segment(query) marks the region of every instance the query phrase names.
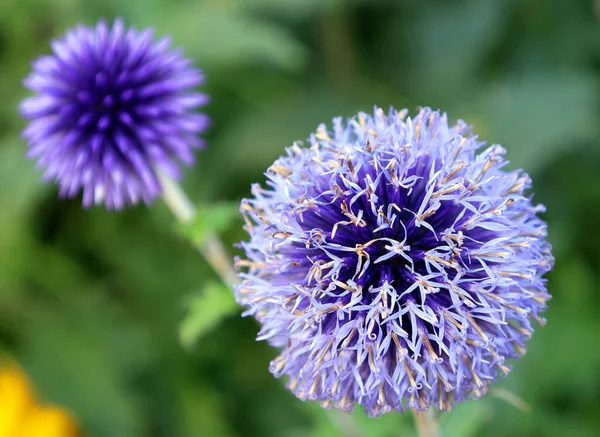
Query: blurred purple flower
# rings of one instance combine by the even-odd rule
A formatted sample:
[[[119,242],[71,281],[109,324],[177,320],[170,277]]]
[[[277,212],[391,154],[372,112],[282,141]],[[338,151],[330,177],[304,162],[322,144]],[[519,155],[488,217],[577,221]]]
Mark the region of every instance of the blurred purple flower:
[[[267,170],[267,188],[252,186],[253,199],[243,200],[241,208],[251,240],[241,244],[248,258],[237,260],[243,282],[235,288],[238,300],[263,325],[258,337],[283,350],[270,366],[275,376],[288,375],[290,389],[301,399],[320,400],[325,408],[332,405],[347,411],[360,404],[371,417],[406,408],[451,410],[455,402],[483,395],[498,373],[506,374],[511,370],[505,360],[525,354],[525,342],[532,334],[531,318],[543,323],[539,316],[550,297],[542,277],[554,265],[550,246],[546,239],[546,224],[535,215],[545,209],[523,193],[530,187],[530,178],[520,171],[503,171],[505,150],[497,144],[480,150],[484,145],[463,121],[448,127],[446,115],[423,108],[415,118],[406,118],[407,111],[375,109],[374,116],[362,113],[344,123],[340,117],[334,120],[332,132],[322,125],[311,135],[307,147],[295,144]]]
[[[23,133],[29,144],[29,157],[37,159],[39,166],[45,168],[45,179],[55,179],[59,184],[61,197],[74,197],[82,190],[84,207],[104,203],[108,209],[120,209],[126,204],[137,204],[140,199],[148,205],[162,192],[157,172],[162,171],[176,178],[180,177],[179,161],[189,165],[195,161],[192,150],[204,145],[197,135],[205,130],[209,121],[206,115],[195,112],[197,108],[206,104],[209,97],[192,89],[205,81],[202,72],[192,66],[190,60],[182,58],[181,50],[171,50],[169,37],[154,42],[151,30],[126,29],[122,19],[116,19],[111,29],[101,20],[95,28],[79,26],[51,44],[54,55],[41,57],[33,63],[33,71],[24,81],[25,86],[35,92],[35,96],[25,99],[20,106],[21,114],[31,122]]]

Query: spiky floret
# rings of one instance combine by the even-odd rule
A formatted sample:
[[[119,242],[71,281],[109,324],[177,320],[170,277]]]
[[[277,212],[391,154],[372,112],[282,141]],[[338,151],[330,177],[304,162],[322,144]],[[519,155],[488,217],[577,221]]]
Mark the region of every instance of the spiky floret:
[[[535,215],[545,209],[523,194],[530,187],[530,177],[519,171],[503,171],[505,150],[496,144],[486,149],[463,121],[448,127],[446,115],[423,108],[414,118],[406,118],[407,111],[390,110],[388,114],[376,108],[373,116],[361,113],[346,122],[336,117],[331,131],[321,124],[305,146],[295,144],[267,170],[267,188],[252,186],[253,198],[243,200],[241,208],[251,240],[241,244],[248,258],[237,260],[242,281],[236,288],[237,300],[263,325],[258,337],[283,350],[270,366],[275,376],[288,375],[288,387],[301,399],[320,400],[325,407],[332,405],[347,411],[360,404],[373,417],[392,410],[436,408],[450,410],[455,402],[482,395],[498,373],[507,374],[511,368],[504,360],[525,354],[525,342],[532,334],[531,318],[539,320],[549,297],[542,276],[553,264],[550,245],[546,241],[546,224]]]
[[[38,165],[46,169],[44,177],[58,181],[61,196],[73,197],[83,190],[83,206],[103,203],[110,209],[120,209],[126,204],[149,203],[162,192],[156,171],[162,171],[176,178],[180,176],[178,161],[190,165],[194,160],[192,150],[203,145],[197,135],[207,128],[208,116],[196,112],[197,108],[206,104],[209,97],[192,89],[205,81],[201,71],[193,67],[190,60],[182,58],[181,51],[169,49],[169,37],[154,42],[151,30],[126,29],[122,19],[116,19],[111,29],[101,20],[95,28],[79,26],[51,44],[54,55],[41,57],[33,63],[33,70],[23,83],[36,94],[24,100],[20,107],[21,113],[30,122],[23,134],[29,143],[29,157],[38,159]]]

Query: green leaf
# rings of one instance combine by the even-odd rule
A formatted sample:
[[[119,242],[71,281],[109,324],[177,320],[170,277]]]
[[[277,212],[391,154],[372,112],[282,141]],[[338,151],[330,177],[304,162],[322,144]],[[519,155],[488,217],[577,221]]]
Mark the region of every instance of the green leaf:
[[[246,0],[237,0],[240,7],[261,12],[266,12],[294,18],[302,18],[308,16],[313,16],[325,12],[338,10],[344,7],[345,0],[287,0],[283,1],[279,0],[254,0],[250,2]]]
[[[189,305],[188,313],[181,324],[179,332],[181,342],[186,348],[190,348],[204,335],[214,328],[225,318],[238,312],[239,308],[230,289],[218,282],[208,283],[203,292],[193,297]]]
[[[179,225],[180,230],[185,236],[198,245],[203,245],[207,236],[213,233],[220,233],[226,231],[236,219],[240,218],[239,209],[239,204],[237,203],[220,203],[199,207],[194,217],[190,223]]]
[[[595,110],[599,102],[595,78],[585,72],[575,70],[567,72],[557,72],[535,71],[522,75],[509,77],[481,93],[481,99],[476,113],[482,114],[485,134],[482,138],[491,142],[502,144],[508,151],[507,156],[511,163],[530,172],[538,171],[543,168],[563,152],[572,148],[578,144],[585,144],[585,140],[595,138],[597,126],[597,114]]]
[[[228,5],[222,5],[217,2],[195,2],[167,8],[159,16],[149,17],[147,21],[154,19],[157,33],[172,35],[175,42],[185,47],[186,53],[198,60],[205,69],[221,69],[266,62],[286,70],[297,70],[307,62],[307,50],[284,28]]]

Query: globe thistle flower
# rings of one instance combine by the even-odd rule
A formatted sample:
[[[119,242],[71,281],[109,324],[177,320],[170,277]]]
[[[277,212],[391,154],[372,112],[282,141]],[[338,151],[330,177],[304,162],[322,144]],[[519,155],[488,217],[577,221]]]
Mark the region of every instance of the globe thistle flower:
[[[270,363],[273,375],[289,377],[288,388],[302,400],[320,400],[323,406],[350,410],[360,404],[370,416],[411,408],[420,411],[432,407],[448,411],[457,402],[483,395],[498,373],[505,375],[511,370],[505,360],[525,354],[525,342],[533,333],[532,318],[543,324],[540,316],[549,298],[542,275],[554,264],[546,238],[546,224],[536,215],[545,209],[525,193],[531,181],[524,172],[503,170],[505,149],[497,145],[486,147],[462,120],[449,127],[446,115],[424,108],[412,119],[392,108],[388,114],[377,108],[372,116],[362,112],[350,120],[334,119],[332,130],[321,124],[305,146],[295,144],[267,170],[267,187],[252,186],[253,198],[242,201],[241,208],[251,240],[242,244],[247,258],[237,260],[242,282],[235,288],[238,300],[263,326],[257,338],[282,349],[281,354]]]
[[[192,150],[204,145],[197,135],[205,130],[209,121],[206,115],[194,111],[208,102],[207,95],[192,90],[205,81],[202,72],[192,66],[190,60],[182,58],[181,50],[171,50],[169,37],[153,42],[152,30],[126,29],[122,19],[116,19],[111,29],[102,20],[93,28],[79,26],[51,44],[54,55],[41,57],[33,63],[33,70],[23,83],[36,95],[24,100],[20,107],[21,113],[30,123],[23,133],[29,144],[28,156],[38,160],[38,166],[45,168],[45,179],[55,179],[60,187],[60,197],[74,197],[82,190],[84,207],[104,203],[108,209],[120,209],[126,204],[136,204],[141,200],[148,204],[162,192],[157,173],[162,172],[176,178],[180,177],[179,162],[189,165],[194,161]]]

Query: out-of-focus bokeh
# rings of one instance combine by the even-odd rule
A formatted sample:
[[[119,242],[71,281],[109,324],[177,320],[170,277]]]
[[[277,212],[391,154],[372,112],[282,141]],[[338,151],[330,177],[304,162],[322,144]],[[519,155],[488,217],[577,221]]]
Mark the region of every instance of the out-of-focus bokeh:
[[[15,363],[7,361],[4,357],[0,357],[0,437],[76,437],[80,436],[77,423],[70,412],[62,408],[39,403],[27,375]]]
[[[158,35],[169,34],[207,74],[213,124],[208,136],[210,147],[198,155],[199,164],[186,173],[184,185],[194,201],[205,204],[219,200],[236,201],[249,193],[249,183],[263,181],[262,171],[294,141],[306,138],[319,122],[372,109],[373,105],[404,107],[430,106],[448,111],[449,119],[465,118],[484,139],[504,145],[513,166],[526,169],[534,179],[535,200],[544,203],[557,266],[549,276],[551,299],[547,326],[537,329],[525,357],[514,363],[514,371],[481,400],[468,402],[442,418],[444,437],[557,436],[600,436],[600,268],[600,4],[591,0],[204,0],[0,0],[0,347],[22,363],[44,402],[63,405],[74,413],[90,437],[271,437],[336,436],[393,437],[414,435],[410,415],[390,414],[380,420],[328,411],[296,399],[268,371],[268,364],[277,352],[254,340],[257,324],[235,312],[191,344],[182,345],[180,327],[193,302],[197,303],[215,275],[174,228],[172,217],[160,201],[151,209],[140,207],[116,214],[101,209],[81,210],[79,201],[58,201],[55,186],[40,183],[41,174],[24,156],[26,148],[18,133],[24,126],[15,109],[25,92],[20,83],[34,58],[49,51],[49,42],[77,23],[94,24],[99,17],[123,16],[130,25],[155,28]],[[223,236],[228,244],[245,238],[239,220]]]

